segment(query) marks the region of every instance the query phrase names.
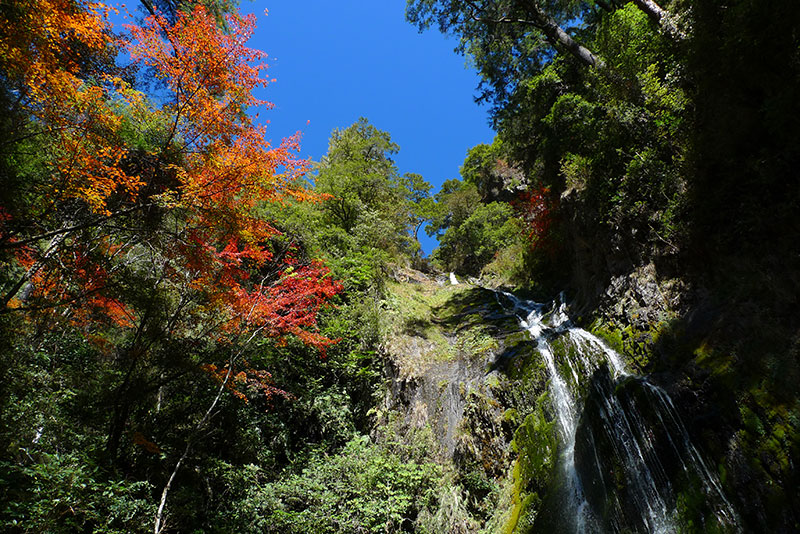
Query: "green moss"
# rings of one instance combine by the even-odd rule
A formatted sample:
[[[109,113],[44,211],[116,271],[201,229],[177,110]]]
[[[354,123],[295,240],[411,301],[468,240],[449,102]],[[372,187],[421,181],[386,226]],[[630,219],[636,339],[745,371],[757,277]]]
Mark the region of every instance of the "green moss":
[[[716,377],[724,380],[735,371],[736,360],[732,354],[715,351],[707,340],[703,340],[693,352],[695,362],[701,367],[708,370]]]
[[[532,526],[541,504],[541,500],[537,492],[525,492],[524,478],[521,473],[523,469],[522,464],[523,460],[519,457],[514,464],[512,471],[513,484],[511,490],[511,509],[506,522],[502,527],[503,534],[519,534],[527,532]]]
[[[597,319],[589,325],[588,330],[596,336],[603,340],[610,347],[617,352],[622,353],[624,350],[623,338],[621,329],[616,327],[613,323],[604,323],[599,319]]]
[[[504,343],[507,348],[515,348],[521,343],[527,342],[531,340],[530,333],[524,329],[509,335],[504,339]]]
[[[488,389],[493,390],[498,390],[502,388],[501,379],[495,374],[490,374],[485,377],[484,383]]]
[[[517,410],[513,408],[508,408],[503,414],[503,420],[517,426],[519,425],[519,420],[520,416]]]
[[[496,339],[487,333],[485,327],[481,325],[472,327],[465,331],[459,332],[456,341],[456,347],[461,351],[469,356],[474,358],[482,356],[497,349],[499,345]]]
[[[544,408],[549,402],[549,397],[545,392],[537,400],[535,410],[527,416],[515,431],[511,446],[518,456],[513,469],[512,510],[504,529],[507,533],[527,532],[538,514],[541,503],[540,493],[550,484],[556,462],[557,440],[554,421],[548,421],[544,414]]]
[[[402,366],[412,370],[418,370],[434,362],[454,360],[460,353],[479,358],[498,349],[497,332],[506,332],[509,327],[518,330],[516,320],[500,312],[493,293],[487,290],[466,285],[440,285],[432,281],[411,284],[394,282],[387,282],[387,297],[384,302],[385,312],[382,317],[382,328],[389,350]],[[417,338],[414,348],[408,346],[410,338]]]
[[[651,370],[660,363],[655,353],[656,347],[670,346],[669,350],[661,349],[658,354],[666,353],[671,357],[686,352],[686,347],[676,342],[676,338],[680,338],[680,334],[676,333],[674,321],[662,320],[655,323],[649,323],[646,328],[636,328],[630,325],[621,325],[613,321],[605,322],[598,318],[593,321],[588,327],[589,331],[602,340],[612,349],[624,356],[628,363],[641,370]]]

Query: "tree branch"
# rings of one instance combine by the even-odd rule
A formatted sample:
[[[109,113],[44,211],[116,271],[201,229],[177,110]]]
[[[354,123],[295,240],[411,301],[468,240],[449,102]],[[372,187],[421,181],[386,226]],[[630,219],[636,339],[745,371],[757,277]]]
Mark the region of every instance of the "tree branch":
[[[194,429],[188,440],[181,456],[177,462],[162,492],[154,523],[154,534],[160,534],[166,525],[163,516],[167,498],[169,492],[181,466],[188,456],[194,443],[199,439],[200,432],[211,417],[214,410],[219,402],[224,390],[232,375],[235,363],[255,337],[265,329],[265,325],[254,330],[248,338],[241,344],[239,349],[229,360],[228,370],[224,379],[220,384],[217,390],[215,397],[201,419],[194,427]],[[249,318],[255,307],[253,304],[246,317]]]
[[[153,6],[149,0],[140,0],[140,2],[153,17],[155,17],[156,13]]]
[[[117,211],[105,216],[83,223],[71,226],[62,226],[62,228],[34,236],[21,240],[0,244],[0,250],[4,249],[19,248],[38,241],[63,234],[67,234],[71,232],[96,226],[103,222],[107,221],[119,216],[128,214],[144,208],[152,206],[154,204],[141,204],[130,208]]]
[[[678,28],[674,22],[674,17],[666,10],[661,7],[653,0],[632,0],[632,2],[652,20],[657,24],[669,35],[682,40],[687,37],[685,33]]]
[[[2,312],[7,309],[10,302],[24,285],[29,282],[44,265],[46,262],[57,250],[66,237],[66,234],[62,232],[57,232],[49,244],[41,258],[35,262],[8,292],[3,298],[2,303]]]
[[[525,2],[525,4],[530,13],[539,21],[539,27],[554,46],[557,43],[564,47],[567,51],[587,66],[599,68],[603,68],[605,65],[601,58],[582,45],[578,43],[550,17],[541,9],[535,1],[529,0]]]
[[[605,65],[602,59],[584,46],[577,42],[533,1],[529,0],[524,3],[526,11],[531,15],[531,19],[513,18],[506,16],[499,18],[484,18],[485,11],[470,0],[464,0],[469,9],[469,17],[476,22],[487,22],[499,24],[520,24],[532,26],[542,31],[553,46],[558,48],[560,46],[587,66],[599,68],[603,68]],[[476,13],[482,13],[481,17]]]

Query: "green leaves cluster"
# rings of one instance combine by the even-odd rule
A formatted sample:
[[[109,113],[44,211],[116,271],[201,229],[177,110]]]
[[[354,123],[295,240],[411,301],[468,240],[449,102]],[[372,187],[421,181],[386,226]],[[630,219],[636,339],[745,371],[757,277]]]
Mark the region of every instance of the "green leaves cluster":
[[[34,461],[20,463],[0,462],[4,474],[0,481],[4,492],[9,500],[0,514],[0,526],[4,531],[30,533],[47,532],[56,534],[89,531],[106,534],[144,533],[150,531],[147,520],[155,513],[155,505],[150,498],[151,486],[148,482],[111,478],[87,456],[77,452],[51,454],[43,453]]]
[[[513,248],[520,252],[523,247],[523,234],[519,219],[509,202],[524,184],[525,178],[519,170],[508,165],[505,160],[507,154],[500,139],[496,139],[491,145],[479,145],[470,149],[461,170],[462,180],[454,179],[445,181],[428,206],[429,225],[425,228],[429,236],[437,235],[439,245],[433,252],[431,259],[440,269],[470,276],[480,276],[486,267],[506,250]]]
[[[480,203],[476,188],[470,183],[459,183],[460,185],[446,193],[437,194],[443,218],[442,226],[439,226],[439,247],[433,252],[433,259],[444,269],[466,275],[476,276],[480,275],[482,268],[489,263],[500,250],[509,246],[520,238],[521,231],[513,217],[513,210],[508,204],[499,202],[484,204]]]
[[[681,41],[658,25],[640,3],[555,1],[551,2],[525,2],[514,0],[491,2],[463,2],[447,0],[409,0],[406,18],[421,29],[435,26],[460,38],[459,51],[469,56],[482,76],[480,100],[492,104],[491,115],[499,136],[494,144],[472,148],[461,172],[466,182],[473,184],[487,207],[470,222],[496,228],[496,221],[510,212],[503,208],[487,208],[491,201],[509,201],[519,189],[547,187],[553,196],[569,195],[566,217],[552,228],[553,235],[566,237],[578,233],[595,243],[623,243],[631,255],[650,252],[674,256],[677,242],[686,238],[687,168],[690,97]],[[475,242],[494,243],[482,250],[482,259],[464,262],[473,273],[487,263],[485,250],[517,247],[507,232],[492,231],[478,239],[469,228],[442,239],[442,264],[457,268],[464,251],[450,250],[456,242],[469,242],[467,250],[475,249]],[[553,273],[561,272],[561,286],[568,280],[569,270],[557,266],[569,263],[572,250],[563,243],[561,249],[552,246],[525,260],[530,279],[551,279]],[[553,25],[602,60],[590,68],[569,44],[549,33]],[[520,270],[506,258],[499,258],[505,269]]]
[[[426,218],[422,204],[428,198],[431,187],[419,174],[400,175],[391,157],[400,149],[391,139],[389,133],[379,130],[368,122],[366,118],[362,118],[348,128],[334,131],[331,136],[328,152],[316,167],[314,179],[316,192],[331,196],[322,205],[321,226],[332,227],[353,238],[355,247],[374,247],[394,256],[418,253],[419,245],[409,236],[409,229],[415,238],[419,227]]]
[[[352,439],[337,455],[314,458],[300,473],[263,487],[250,497],[246,505],[253,508],[254,522],[249,532],[302,533],[311,532],[332,533],[404,531],[413,530],[413,525],[420,512],[436,504],[438,484],[442,476],[441,467],[435,464],[404,461],[398,456],[370,443],[366,436]]]

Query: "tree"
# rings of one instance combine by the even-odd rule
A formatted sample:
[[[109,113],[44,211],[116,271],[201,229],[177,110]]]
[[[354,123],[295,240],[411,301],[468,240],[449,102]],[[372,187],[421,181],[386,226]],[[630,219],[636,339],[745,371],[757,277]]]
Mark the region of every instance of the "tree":
[[[430,224],[426,229],[427,234],[440,236],[448,227],[457,227],[467,219],[480,203],[480,196],[475,185],[455,179],[444,181],[439,191],[434,197],[436,201],[436,208]]]
[[[540,71],[560,50],[564,50],[583,64],[594,67],[602,66],[602,60],[572,37],[570,28],[564,29],[564,25],[589,15],[586,4],[574,2],[547,3],[551,10],[547,11],[534,0],[408,0],[406,14],[408,20],[422,31],[434,24],[444,33],[453,33],[461,39],[456,51],[471,55],[482,77],[480,101],[492,100],[498,106],[503,104],[521,80]]]
[[[391,139],[389,134],[374,127],[364,117],[348,128],[334,130],[330,139],[328,152],[317,166],[315,179],[316,191],[328,197],[321,205],[323,216],[323,223],[343,233],[342,239],[350,240],[354,243],[347,247],[352,253],[354,247],[376,248],[395,256],[407,253],[413,247],[408,234],[410,228],[414,235],[425,221],[423,201],[429,193],[430,186],[421,176],[413,174],[400,175],[391,157],[400,149]]]
[[[606,62],[598,53],[581,43],[603,15],[613,12],[623,4],[614,0],[599,0],[584,2],[569,0],[542,2],[538,0],[407,0],[406,17],[422,31],[435,24],[442,33],[453,33],[461,39],[456,51],[471,55],[482,77],[480,101],[491,101],[499,108],[506,104],[510,94],[526,79],[537,74],[558,55],[566,54],[583,66],[604,69]],[[633,3],[671,35],[686,37],[675,23],[675,17],[652,0],[638,0]]]
[[[439,239],[439,246],[433,253],[434,261],[439,263],[443,269],[471,276],[479,276],[482,270],[495,256],[498,252],[509,246],[519,238],[519,228],[513,216],[513,211],[507,203],[493,202],[488,204],[480,204],[459,224],[447,228]]]
[[[426,182],[421,175],[414,173],[407,173],[402,176],[401,182],[404,192],[405,199],[408,205],[407,210],[414,240],[419,244],[418,233],[422,226],[427,222],[431,220],[432,214],[432,206],[433,200],[430,195],[432,187],[430,183]]]
[[[172,469],[156,517],[156,533],[163,527],[164,507],[173,480],[208,425],[224,393],[272,395],[275,391],[265,370],[243,361],[255,341],[269,339],[283,345],[291,337],[322,352],[335,341],[318,332],[317,319],[320,310],[342,288],[324,265],[310,258],[299,243],[285,238],[274,223],[259,216],[262,205],[289,199],[304,202],[318,197],[297,186],[308,165],[297,158],[297,135],[271,147],[265,140],[265,128],[255,123],[247,111],[254,106],[271,107],[252,95],[263,84],[263,53],[246,47],[256,19],[227,14],[224,26],[202,5],[166,16],[156,11],[139,26],[130,26],[130,42],[113,36],[104,4],[63,0],[28,0],[0,9],[0,56],[2,101],[12,119],[2,123],[8,148],[1,156],[12,192],[0,195],[0,250],[3,316],[11,316],[21,332],[80,333],[93,348],[107,379],[98,395],[107,399],[104,462],[107,467],[122,467],[123,438],[136,411],[160,410],[164,390],[183,398],[179,388],[169,388],[196,371],[198,392],[215,391],[204,406],[190,413]],[[114,64],[119,47],[125,47],[136,67],[148,67],[163,83],[162,92],[152,98],[136,88],[136,78]]]
[[[470,149],[460,171],[464,180],[476,186],[485,204],[494,200],[508,201],[514,198],[518,190],[526,186],[526,177],[522,171],[508,163],[509,156],[503,146],[502,141],[498,136],[491,145],[481,144]]]
[[[133,58],[154,69],[174,97],[157,107],[122,79],[102,75],[101,84],[82,78],[81,63],[68,60],[74,48],[106,53],[112,42],[101,4],[90,4],[85,11],[75,10],[68,2],[32,2],[13,25],[17,34],[5,43],[5,69],[13,83],[19,84],[20,104],[31,117],[39,136],[58,156],[44,168],[53,178],[40,184],[32,204],[6,207],[2,247],[13,252],[25,272],[4,295],[5,304],[21,311],[30,299],[81,305],[82,294],[99,298],[114,282],[109,275],[135,247],[143,245],[147,231],[132,235],[110,230],[109,220],[126,217],[125,224],[139,224],[142,213],[178,223],[178,232],[147,241],[174,274],[162,271],[162,277],[177,282],[186,275],[193,279],[192,287],[207,292],[204,298],[219,308],[230,331],[259,320],[273,322],[268,330],[277,336],[311,322],[310,316],[291,325],[279,311],[286,287],[300,288],[297,281],[307,275],[313,280],[324,274],[317,265],[298,266],[291,250],[276,255],[267,245],[278,233],[273,226],[253,214],[257,205],[287,196],[302,199],[310,198],[309,193],[294,188],[294,178],[305,173],[305,163],[296,160],[297,138],[292,136],[273,148],[264,141],[265,127],[253,124],[245,111],[253,105],[266,104],[253,98],[252,90],[266,83],[260,76],[262,53],[244,47],[254,25],[253,17],[228,16],[229,34],[220,31],[214,18],[201,6],[189,14],[179,12],[173,25],[160,15],[148,17],[144,27],[129,27],[135,40],[128,45]],[[31,223],[32,210],[53,214],[50,230]],[[44,23],[18,24],[36,9],[44,13]],[[58,33],[45,31],[51,19],[60,31],[74,36],[74,42],[57,39]],[[138,150],[128,142],[131,134],[148,137]],[[259,267],[265,276],[253,283],[246,271]],[[14,297],[25,284],[30,284],[23,301]],[[285,266],[265,268],[274,260]],[[280,276],[288,267],[292,279]],[[6,18],[2,24],[10,28],[13,22]]]
[[[331,135],[328,151],[318,166],[315,181],[317,191],[332,196],[324,203],[324,210],[333,223],[349,232],[353,230],[359,219],[366,210],[380,210],[385,211],[392,206],[396,206],[399,199],[397,188],[398,177],[397,170],[391,156],[400,149],[391,139],[388,133],[377,129],[362,117],[354,124],[344,130],[336,129]]]
[[[436,204],[431,208],[430,223],[426,230],[429,235],[438,235],[439,245],[432,254],[434,261],[443,269],[457,272],[465,275],[478,276],[482,268],[489,263],[499,250],[507,246],[519,236],[518,226],[513,217],[513,211],[508,204],[499,202],[483,203],[476,186],[468,182],[456,180],[444,181],[440,191],[435,196]]]

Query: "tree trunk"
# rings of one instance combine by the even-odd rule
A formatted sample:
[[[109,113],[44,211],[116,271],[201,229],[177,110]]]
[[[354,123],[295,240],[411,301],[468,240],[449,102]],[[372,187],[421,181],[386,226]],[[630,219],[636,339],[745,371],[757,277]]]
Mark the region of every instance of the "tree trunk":
[[[603,61],[589,50],[580,44],[573,40],[571,36],[567,33],[551,19],[548,17],[544,17],[542,29],[549,39],[559,43],[570,53],[588,66],[602,68],[605,66]]]
[[[680,39],[686,38],[686,36],[675,24],[673,18],[669,12],[661,7],[654,0],[632,0],[634,4],[665,31],[670,36]]]
[[[601,68],[605,66],[603,60],[582,45],[578,43],[551,18],[541,9],[535,1],[526,1],[525,6],[537,22],[536,24],[547,37],[550,42],[554,45],[559,45],[587,66]]]
[[[126,399],[121,399],[114,408],[111,419],[111,424],[109,430],[109,434],[106,443],[106,454],[110,466],[116,463],[120,444],[125,427],[127,423],[130,412],[130,402]]]

